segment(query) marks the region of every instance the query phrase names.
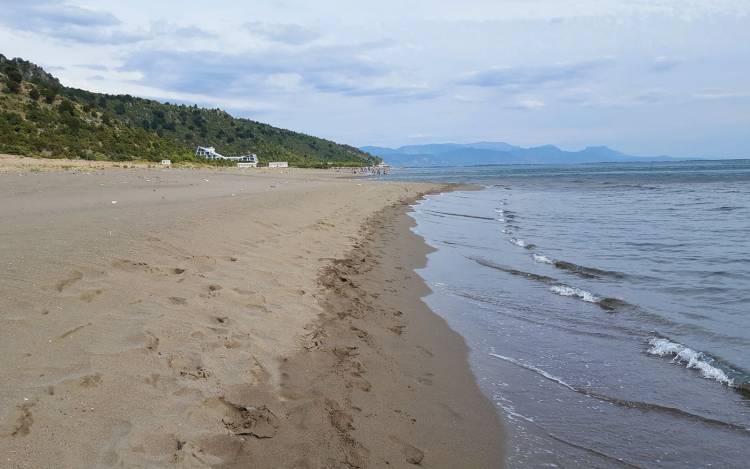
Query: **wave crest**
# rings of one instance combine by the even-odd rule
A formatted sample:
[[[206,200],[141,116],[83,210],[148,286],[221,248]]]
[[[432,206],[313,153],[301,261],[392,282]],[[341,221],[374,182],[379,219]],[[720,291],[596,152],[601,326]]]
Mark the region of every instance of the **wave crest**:
[[[533,258],[535,262],[546,264],[554,265],[555,261],[546,256],[537,254],[533,254]]]
[[[703,378],[714,380],[731,387],[735,387],[734,380],[727,375],[725,371],[715,365],[715,359],[707,355],[702,352],[696,351],[682,344],[660,337],[654,337],[648,340],[650,347],[647,351],[648,354],[661,357],[672,357],[672,362],[683,365],[687,368],[697,370]]]
[[[601,298],[588,291],[577,288],[564,285],[555,285],[550,287],[550,291],[559,295],[563,296],[572,297],[576,297],[588,302],[595,303],[599,303],[601,300]]]

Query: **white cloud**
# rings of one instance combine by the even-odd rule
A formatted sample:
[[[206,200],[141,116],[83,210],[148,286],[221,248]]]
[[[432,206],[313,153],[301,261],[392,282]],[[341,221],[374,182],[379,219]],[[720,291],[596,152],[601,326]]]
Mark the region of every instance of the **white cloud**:
[[[750,62],[743,46],[750,41],[747,25],[750,2],[742,0],[472,0],[461,2],[429,0],[342,3],[334,0],[243,2],[176,2],[53,0],[29,0],[22,2],[1,1],[4,10],[0,18],[0,54],[20,56],[53,68],[65,84],[101,91],[131,93],[168,100],[223,107],[249,117],[354,144],[397,144],[419,138],[462,141],[501,138],[522,144],[552,143],[579,147],[597,141],[633,153],[700,153],[733,154],[744,150],[749,102],[745,91]],[[700,137],[703,133],[718,136],[715,141]]]

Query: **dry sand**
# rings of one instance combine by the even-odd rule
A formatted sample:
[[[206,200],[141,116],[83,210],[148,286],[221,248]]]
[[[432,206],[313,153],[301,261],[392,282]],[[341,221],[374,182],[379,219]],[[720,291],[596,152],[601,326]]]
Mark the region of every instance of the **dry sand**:
[[[427,247],[410,230],[405,204],[436,185],[377,182],[342,178],[320,171],[93,169],[33,172],[16,168],[0,173],[0,439],[0,467],[21,468],[72,467],[217,467],[502,467],[502,432],[492,405],[482,396],[468,368],[464,342],[418,299],[429,291],[411,270],[424,262]]]

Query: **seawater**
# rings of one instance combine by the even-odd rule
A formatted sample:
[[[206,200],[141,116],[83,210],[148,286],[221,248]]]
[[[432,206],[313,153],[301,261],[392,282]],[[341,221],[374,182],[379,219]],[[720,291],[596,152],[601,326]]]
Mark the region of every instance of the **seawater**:
[[[477,379],[506,421],[508,467],[749,467],[750,455],[750,160],[671,163],[406,169],[393,171],[387,178],[477,183],[480,190],[464,190],[429,196],[414,207],[415,231],[436,249],[419,273],[434,291],[424,301],[466,339]]]

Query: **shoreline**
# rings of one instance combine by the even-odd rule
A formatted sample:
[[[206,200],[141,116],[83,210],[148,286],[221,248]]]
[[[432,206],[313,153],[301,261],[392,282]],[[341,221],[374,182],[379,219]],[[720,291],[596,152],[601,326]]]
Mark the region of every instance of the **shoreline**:
[[[340,178],[320,171],[262,172],[193,170],[113,169],[94,171],[0,172],[0,214],[8,222],[0,237],[6,248],[0,254],[5,270],[0,279],[0,345],[4,381],[0,387],[0,444],[7,467],[38,467],[53,464],[75,467],[142,466],[177,467],[362,467],[448,467],[452,466],[497,467],[502,464],[498,415],[473,380],[462,339],[418,299],[429,291],[411,269],[424,263],[427,246],[409,230],[408,203],[441,185]]]
[[[465,340],[421,300],[431,291],[414,270],[426,266],[427,255],[432,249],[410,229],[416,223],[407,214],[411,204],[426,194],[420,194],[410,200],[384,208],[365,223],[360,240],[345,258],[335,260],[323,270],[319,281],[323,290],[324,312],[309,329],[303,351],[284,361],[282,386],[284,397],[316,407],[317,412],[305,411],[305,418],[329,419],[333,427],[329,434],[316,436],[307,448],[314,462],[308,467],[326,467],[325,455],[330,455],[331,446],[322,454],[316,455],[318,446],[333,442],[333,452],[338,454],[344,467],[457,467],[492,468],[504,466],[503,431],[498,413],[487,397],[481,392],[469,364]],[[309,376],[299,378],[309,369],[324,370],[315,379],[313,389],[309,388]],[[288,443],[307,439],[304,431],[292,435]],[[456,189],[452,186],[429,192],[440,192]],[[320,392],[320,388],[328,389],[329,393]]]

